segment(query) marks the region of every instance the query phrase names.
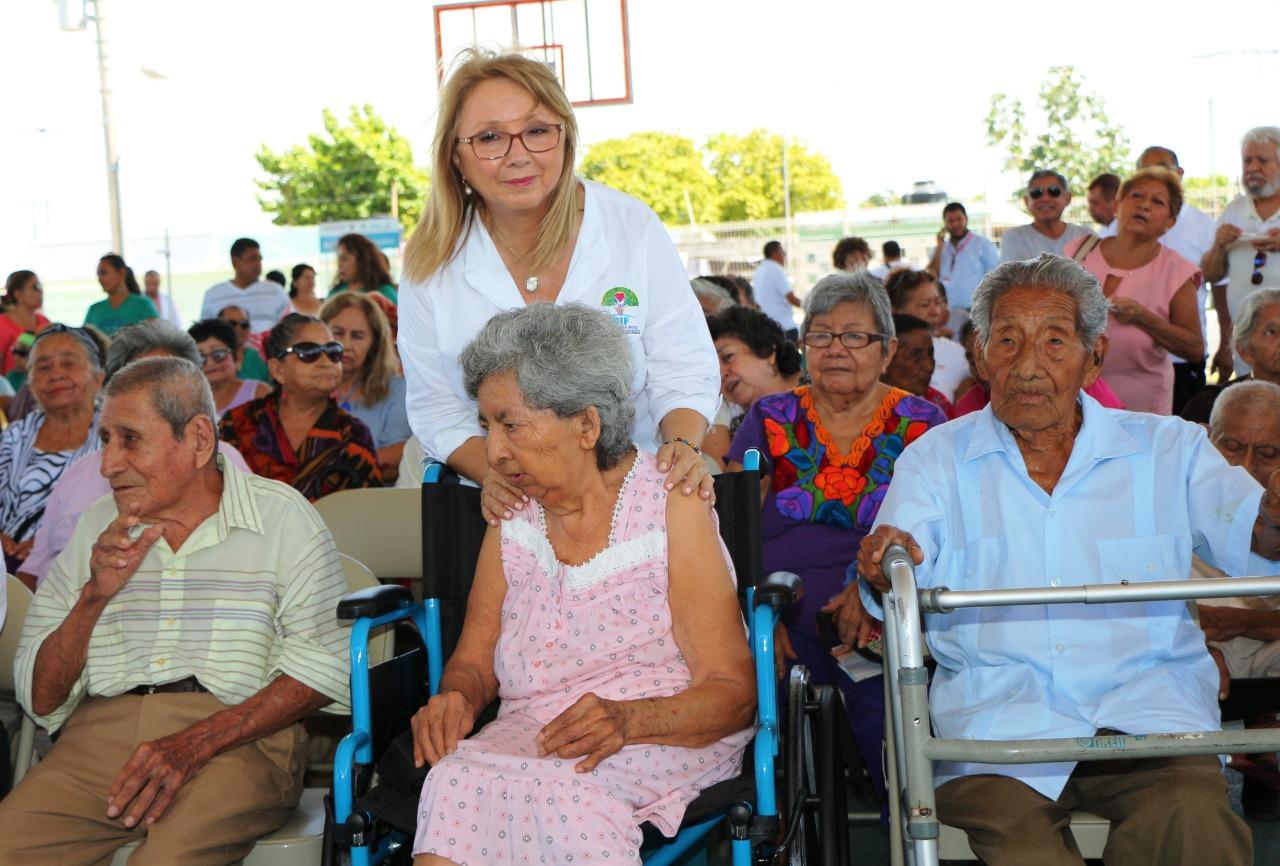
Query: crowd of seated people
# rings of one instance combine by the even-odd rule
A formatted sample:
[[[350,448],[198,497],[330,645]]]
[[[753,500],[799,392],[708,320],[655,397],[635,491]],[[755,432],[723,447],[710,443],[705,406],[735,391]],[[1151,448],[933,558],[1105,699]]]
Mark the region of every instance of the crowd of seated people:
[[[474,52],[444,83],[432,153],[435,176],[397,286],[382,251],[358,234],[339,240],[336,282],[323,304],[310,265],[295,266],[289,291],[263,275],[259,244],[241,237],[230,250],[234,277],[209,289],[189,334],[160,317],[119,255],[99,261],[100,300],[79,329],[47,322],[35,273],[11,275],[0,320],[0,371],[14,388],[0,440],[0,536],[8,569],[37,590],[16,669],[22,706],[59,737],[53,751],[0,806],[0,860],[95,863],[126,842],[144,841],[136,862],[234,863],[298,801],[303,714],[347,703],[345,653],[331,612],[344,586],[330,539],[309,503],[334,492],[420,478],[421,458],[443,461],[480,489],[488,529],[462,639],[436,695],[414,719],[415,760],[428,766],[414,848],[418,866],[464,863],[478,846],[496,863],[554,855],[636,862],[643,823],[670,837],[697,791],[738,771],[751,731],[756,686],[734,595],[732,566],[715,534],[711,472],[739,470],[749,448],[761,451],[764,571],[794,571],[807,589],[777,631],[780,676],[794,663],[839,687],[864,766],[882,796],[883,681],[850,662],[855,649],[875,655],[884,546],[906,543],[924,586],[1058,585],[1070,577],[1114,582],[1191,574],[1193,544],[1204,568],[1232,574],[1276,572],[1280,476],[1274,476],[1280,359],[1280,129],[1251,130],[1241,147],[1245,192],[1212,228],[1196,221],[1202,259],[1187,259],[1180,173],[1171,150],[1150,148],[1120,185],[1105,239],[1064,221],[1071,187],[1052,166],[1031,174],[1023,199],[1034,221],[991,241],[970,232],[963,204],[947,203],[936,250],[922,269],[889,243],[877,272],[866,240],[845,237],[832,254],[836,272],[803,291],[792,287],[781,242],[767,243],[754,286],[735,275],[689,278],[665,228],[640,201],[574,175],[579,127],[555,73],[524,57]],[[1270,676],[1279,629],[1266,602],[1199,606],[1201,632],[1177,603],[1083,616],[1068,606],[1020,616],[970,612],[931,622],[934,726],[943,736],[1017,738],[1214,729],[1230,677]],[[1191,758],[1082,767],[939,766],[939,810],[989,863],[1078,863],[1062,818],[1078,806],[1110,817],[1116,862],[1249,863],[1249,830],[1229,811],[1217,762]],[[1176,362],[1203,372],[1206,341],[1197,298],[1209,280],[1220,305],[1219,382],[1182,402]],[[481,709],[501,697],[498,720],[473,731]],[[818,617],[831,616],[843,646],[823,640]],[[519,826],[551,817],[557,830],[525,835]],[[513,167],[532,180],[514,195],[505,180]]]

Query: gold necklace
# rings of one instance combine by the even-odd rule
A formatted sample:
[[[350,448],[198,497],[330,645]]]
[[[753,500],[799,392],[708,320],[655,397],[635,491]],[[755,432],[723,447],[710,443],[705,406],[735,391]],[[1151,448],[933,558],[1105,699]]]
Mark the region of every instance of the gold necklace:
[[[518,254],[512,246],[505,238],[495,224],[492,229],[495,235],[510,252],[514,256],[516,256],[513,266],[520,264],[528,254],[528,251],[522,255]],[[536,293],[539,287],[539,279],[535,274],[529,273],[526,278],[524,285],[524,290],[531,294]]]

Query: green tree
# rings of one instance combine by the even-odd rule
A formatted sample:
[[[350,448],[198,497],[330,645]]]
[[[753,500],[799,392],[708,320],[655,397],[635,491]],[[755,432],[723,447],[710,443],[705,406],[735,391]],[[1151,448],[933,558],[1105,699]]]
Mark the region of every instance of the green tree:
[[[1215,188],[1224,195],[1229,194],[1232,188],[1232,181],[1225,175],[1219,174],[1214,176],[1202,177],[1195,177],[1187,176],[1182,179],[1183,192],[1192,193],[1209,191]]]
[[[880,192],[874,193],[859,203],[859,207],[864,209],[884,207],[900,203],[901,199],[900,195],[891,190],[887,189]]]
[[[724,133],[712,137],[705,146],[711,157],[710,170],[716,185],[720,221],[758,220],[781,217],[785,214],[782,154],[783,138],[761,128],[744,135]],[[834,210],[844,208],[841,184],[826,156],[811,151],[803,144],[793,141],[787,145],[791,206],[792,213]]]
[[[580,171],[582,177],[599,182],[632,195],[649,205],[666,224],[690,223],[690,207],[695,221],[717,221],[717,214],[713,181],[701,154],[691,139],[655,131],[634,133],[626,138],[604,140],[590,146],[583,155]]]
[[[1106,171],[1126,175],[1130,166],[1128,141],[1121,128],[1110,120],[1103,99],[1095,93],[1084,90],[1084,81],[1071,66],[1051,67],[1039,90],[1039,102],[1044,118],[1034,132],[1028,127],[1026,111],[1020,99],[999,92],[992,97],[990,110],[986,118],[988,143],[993,146],[1004,145],[1007,151],[1005,167],[1026,176],[1039,167],[1054,170],[1064,175],[1075,192],[1080,193],[1094,177]]]
[[[399,219],[406,228],[412,228],[420,215],[429,184],[427,174],[415,166],[409,142],[367,105],[352,107],[345,125],[327,108],[323,113],[324,134],[310,134],[306,146],[298,145],[278,154],[263,144],[255,156],[266,176],[256,181],[263,194],[257,196],[260,205],[278,225],[313,225],[324,221],[361,219],[391,214],[393,188],[397,188]]]

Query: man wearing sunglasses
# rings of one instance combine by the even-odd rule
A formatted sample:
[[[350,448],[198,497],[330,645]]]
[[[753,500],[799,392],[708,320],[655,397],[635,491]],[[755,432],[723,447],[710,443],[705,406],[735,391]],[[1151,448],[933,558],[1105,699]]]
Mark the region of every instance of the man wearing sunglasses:
[[[1245,134],[1242,143],[1242,182],[1244,192],[1227,205],[1219,219],[1213,246],[1204,256],[1201,265],[1205,279],[1213,284],[1214,305],[1218,315],[1220,336],[1219,347],[1211,364],[1211,372],[1218,372],[1223,382],[1235,371],[1242,376],[1250,370],[1231,349],[1233,321],[1240,306],[1248,295],[1259,288],[1280,288],[1280,127],[1255,127]],[[1225,276],[1226,285],[1218,284]]]
[[[1042,169],[1034,172],[1028,182],[1024,198],[1025,207],[1033,219],[1033,223],[1006,230],[1001,239],[1001,262],[1032,260],[1044,252],[1062,257],[1069,242],[1090,233],[1087,228],[1063,221],[1062,214],[1072,198],[1066,178],[1056,171]]]

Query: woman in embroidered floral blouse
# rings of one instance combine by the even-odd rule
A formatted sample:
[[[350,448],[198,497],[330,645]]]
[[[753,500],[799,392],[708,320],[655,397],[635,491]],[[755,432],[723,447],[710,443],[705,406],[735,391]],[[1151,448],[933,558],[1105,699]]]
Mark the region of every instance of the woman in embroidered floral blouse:
[[[255,474],[290,484],[312,502],[330,493],[350,488],[381,487],[383,483],[372,436],[366,424],[338,407],[331,395],[342,379],[343,344],[334,341],[327,325],[312,317],[291,312],[271,329],[265,342],[269,370],[278,387],[268,395],[240,405],[221,416],[219,436],[237,448]]]
[[[926,400],[879,382],[897,346],[888,297],[880,282],[864,272],[827,276],[809,294],[800,338],[805,347],[812,384],[760,398],[745,415],[728,454],[732,469],[740,466],[744,452],[753,447],[762,452],[765,490],[762,522],[764,571],[787,570],[802,576],[806,590],[802,602],[783,612],[784,631],[778,633],[779,653],[808,667],[815,681],[834,683],[842,688],[851,725],[873,779],[882,792],[881,752],[883,711],[882,682],[878,676],[855,683],[838,666],[816,631],[815,617],[844,587],[846,571],[863,536],[870,530],[893,473],[894,462],[904,448],[932,427],[946,422],[942,411]]]

